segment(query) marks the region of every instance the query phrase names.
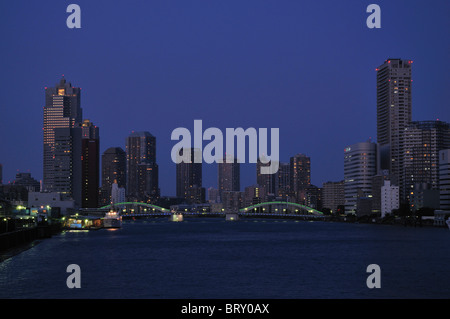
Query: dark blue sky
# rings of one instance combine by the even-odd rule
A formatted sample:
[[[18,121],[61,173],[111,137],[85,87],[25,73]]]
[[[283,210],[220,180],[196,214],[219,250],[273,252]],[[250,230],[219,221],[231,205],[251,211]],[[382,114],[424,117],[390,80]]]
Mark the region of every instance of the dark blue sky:
[[[100,127],[101,152],[112,146],[125,147],[125,138],[132,131],[147,130],[157,137],[157,160],[160,167],[160,187],[163,195],[175,195],[175,167],[170,158],[170,151],[175,142],[170,139],[171,131],[179,126],[193,130],[193,119],[202,119],[204,128],[217,127],[224,131],[228,127],[280,127],[280,157],[282,162],[298,152],[311,156],[312,182],[320,187],[324,181],[343,179],[343,150],[345,146],[371,138],[376,142],[376,97],[375,68],[389,58],[413,59],[413,120],[450,120],[449,59],[450,1],[375,0],[317,1],[212,0],[148,1],[28,1],[18,0],[0,2],[1,67],[0,83],[0,161],[3,165],[4,183],[13,180],[17,171],[30,171],[35,178],[42,179],[42,130],[44,98],[44,87],[56,85],[63,73],[72,86],[82,87],[82,105],[84,116]],[[66,8],[71,2],[81,6],[81,29],[67,29],[66,24]],[[371,2],[381,6],[381,29],[368,29],[366,25],[366,8]],[[241,189],[256,182],[255,164],[242,164]],[[204,165],[204,187],[217,186],[216,165]]]

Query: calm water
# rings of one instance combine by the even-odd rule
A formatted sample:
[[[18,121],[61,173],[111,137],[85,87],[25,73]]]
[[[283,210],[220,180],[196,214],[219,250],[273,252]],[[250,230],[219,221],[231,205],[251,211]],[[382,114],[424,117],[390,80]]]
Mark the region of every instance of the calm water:
[[[181,222],[169,222],[166,218],[130,221],[125,221],[122,229],[85,232],[64,232],[44,241],[30,249],[0,263],[0,298],[251,298],[450,298],[450,231],[445,228],[423,228],[337,223],[247,219],[231,223],[219,218],[194,218]],[[81,269],[81,289],[69,289],[66,285],[67,274],[66,269],[69,264],[78,264]],[[381,289],[369,289],[366,285],[368,264],[378,264],[381,268]]]

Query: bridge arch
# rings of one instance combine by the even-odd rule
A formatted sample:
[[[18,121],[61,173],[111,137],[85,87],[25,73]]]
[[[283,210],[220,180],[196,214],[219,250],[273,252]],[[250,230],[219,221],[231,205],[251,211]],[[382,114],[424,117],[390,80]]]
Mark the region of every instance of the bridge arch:
[[[252,210],[258,208],[263,208],[273,206],[283,206],[290,207],[294,208],[296,213],[298,213],[298,211],[303,211],[313,215],[319,216],[323,216],[323,213],[315,209],[308,206],[296,203],[280,201],[275,201],[271,202],[266,202],[260,203],[243,208],[238,211],[241,213],[251,213]]]
[[[101,209],[109,209],[114,207],[133,206],[139,206],[149,208],[155,211],[161,212],[164,213],[170,213],[170,209],[165,208],[155,205],[147,203],[139,202],[119,202],[121,203],[117,203],[108,205],[101,207]]]

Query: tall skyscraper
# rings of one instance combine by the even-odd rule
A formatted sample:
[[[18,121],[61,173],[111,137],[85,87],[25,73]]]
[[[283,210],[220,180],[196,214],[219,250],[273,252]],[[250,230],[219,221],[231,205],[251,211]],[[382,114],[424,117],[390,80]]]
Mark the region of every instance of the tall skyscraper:
[[[112,200],[111,196],[112,188],[113,183],[116,182],[118,188],[126,188],[126,153],[122,148],[118,147],[111,147],[104,152],[102,156],[102,205],[106,205],[110,204]]]
[[[439,154],[439,165],[440,197],[440,209],[443,210],[450,211],[450,148],[445,150],[441,150]]]
[[[439,189],[439,151],[450,148],[450,124],[442,121],[416,121],[405,127],[404,160],[404,174],[401,197],[404,200],[408,200],[416,184],[427,184],[429,189],[434,190]]]
[[[240,164],[234,156],[228,154],[223,157],[223,163],[218,163],[218,185],[219,195],[222,200],[222,193],[225,191],[240,191]]]
[[[70,83],[66,83],[64,75],[55,87],[45,87],[45,105],[43,109],[44,114],[43,127],[43,184],[44,190],[51,191],[55,191],[55,147],[56,129],[70,129],[74,127],[76,123],[81,122],[82,118],[82,110],[80,104],[81,89],[73,87]],[[66,135],[65,142],[68,142],[67,135],[71,133],[67,131],[63,133]]]
[[[183,152],[189,152],[191,160],[187,163],[183,162],[176,164],[176,196],[183,199],[187,200],[195,194],[201,193],[201,190],[194,190],[190,191],[190,188],[202,188],[202,163],[195,163],[194,158],[201,156],[201,149],[181,149],[178,154],[178,156],[182,157],[186,154]]]
[[[3,179],[2,181],[3,176],[2,172],[3,174],[3,167],[1,163],[0,165],[0,185],[2,185]]]
[[[388,170],[391,177],[392,184],[402,187],[404,175],[402,174],[403,166],[405,139],[404,133],[406,128],[410,123],[412,119],[412,101],[411,97],[412,85],[412,61],[399,59],[389,59],[376,69],[377,73],[377,137],[379,156],[379,169],[384,170]]]
[[[141,175],[141,182],[143,177],[143,172],[139,165],[143,164],[147,164],[156,168],[153,171],[157,170],[156,157],[156,138],[148,132],[134,132],[127,137],[126,144],[127,168],[126,172],[127,182],[126,184],[127,196],[130,200],[145,200],[144,195],[140,191],[140,177]],[[153,185],[155,181],[149,184]],[[149,176],[145,176],[146,179]]]
[[[296,201],[299,203],[305,204],[306,198],[306,190],[311,184],[311,162],[309,157],[303,154],[298,154],[290,158],[290,167],[291,183],[290,190],[294,193],[296,197]]]
[[[357,203],[359,197],[365,197],[371,195],[372,189],[372,179],[377,171],[377,161],[376,157],[377,153],[376,143],[369,142],[356,143],[345,148],[344,153],[344,179],[345,201],[345,213],[356,213]]]
[[[99,177],[100,173],[99,158],[99,146],[100,148],[99,128],[93,124],[90,120],[84,120],[81,126],[81,163],[82,177],[81,190],[82,194],[81,201],[81,206],[84,208],[94,208],[98,207],[99,201],[98,197],[99,193]]]

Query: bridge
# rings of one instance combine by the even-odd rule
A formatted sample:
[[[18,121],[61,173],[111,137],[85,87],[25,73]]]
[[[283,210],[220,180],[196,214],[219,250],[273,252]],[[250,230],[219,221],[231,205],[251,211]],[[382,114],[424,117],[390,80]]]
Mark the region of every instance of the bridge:
[[[220,211],[211,211],[201,206],[198,210],[182,209],[175,211],[152,204],[139,202],[123,202],[104,206],[99,209],[105,209],[105,210],[113,208],[119,209],[120,214],[124,217],[135,217],[170,216],[174,214],[192,215],[201,216],[223,216],[229,213],[236,214],[243,217],[293,218],[310,219],[323,219],[327,217],[321,212],[313,208],[301,204],[289,202],[277,201],[259,203],[243,208],[235,212],[229,212],[224,209]]]

